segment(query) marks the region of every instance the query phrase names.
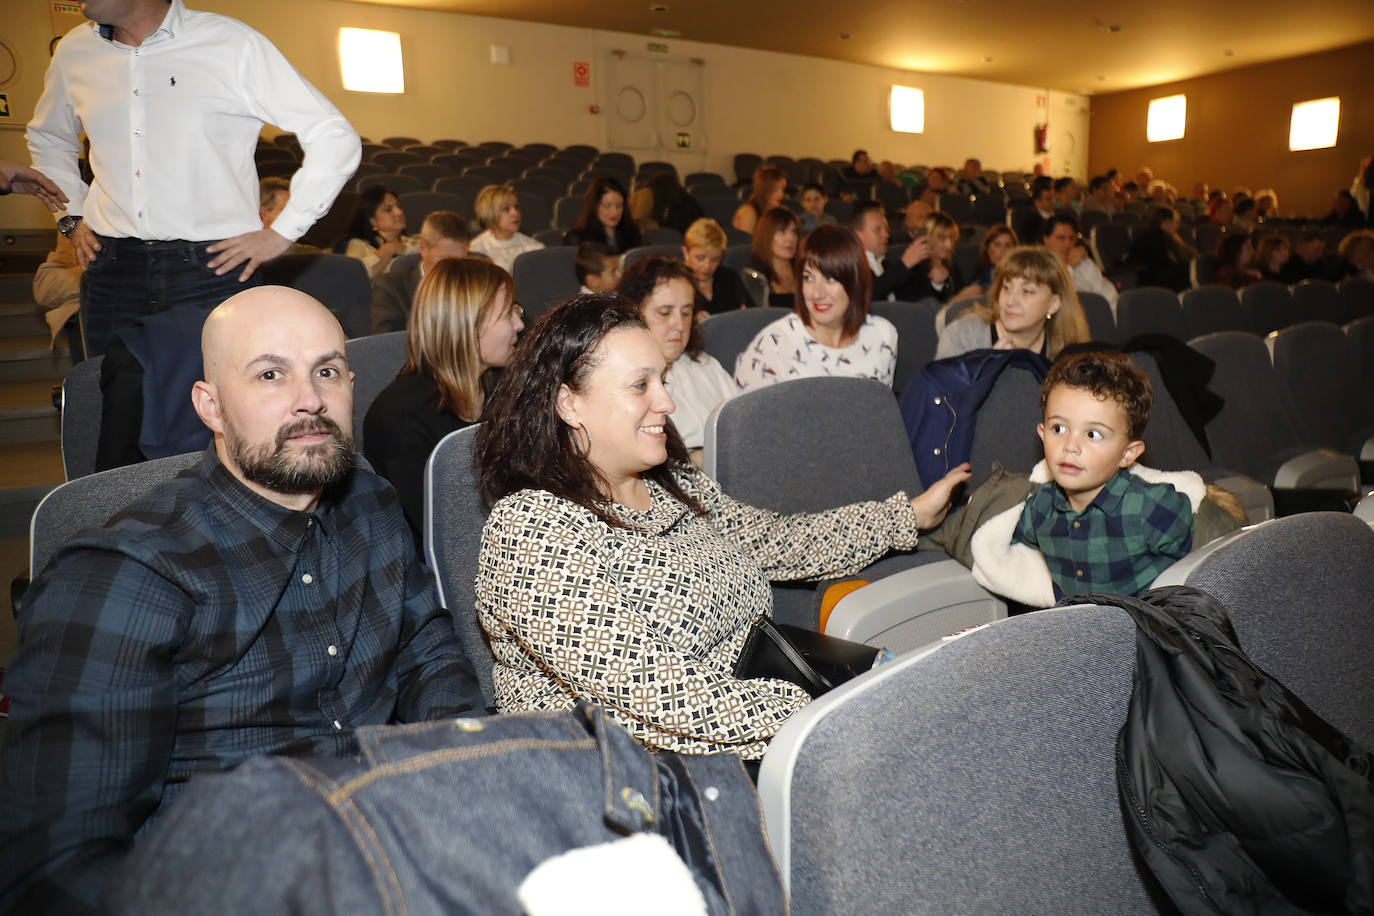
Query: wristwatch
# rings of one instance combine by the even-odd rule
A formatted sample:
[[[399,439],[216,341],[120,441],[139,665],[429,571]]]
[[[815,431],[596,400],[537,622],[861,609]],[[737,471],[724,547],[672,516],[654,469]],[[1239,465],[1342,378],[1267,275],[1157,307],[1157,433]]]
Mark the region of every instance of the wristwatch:
[[[82,220],[81,216],[66,215],[57,221],[57,227],[59,231],[65,237],[70,238],[71,234],[75,230]]]

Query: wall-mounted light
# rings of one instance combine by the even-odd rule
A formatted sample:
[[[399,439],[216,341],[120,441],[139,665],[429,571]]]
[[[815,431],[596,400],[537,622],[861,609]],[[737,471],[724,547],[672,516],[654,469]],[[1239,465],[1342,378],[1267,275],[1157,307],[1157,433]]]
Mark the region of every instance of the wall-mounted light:
[[[404,92],[404,72],[400,37],[398,33],[371,29],[341,28],[339,34],[339,60],[344,89],[351,91],[398,94]]]
[[[1340,105],[1338,96],[1298,103],[1293,106],[1290,127],[1289,149],[1293,151],[1334,147],[1337,141]]]
[[[890,126],[893,131],[911,133],[922,133],[924,128],[924,103],[923,90],[916,88],[893,85],[890,92],[889,105]]]
[[[1180,139],[1185,135],[1186,107],[1186,95],[1180,94],[1151,100],[1149,104],[1147,118],[1147,138],[1149,142],[1156,142]]]

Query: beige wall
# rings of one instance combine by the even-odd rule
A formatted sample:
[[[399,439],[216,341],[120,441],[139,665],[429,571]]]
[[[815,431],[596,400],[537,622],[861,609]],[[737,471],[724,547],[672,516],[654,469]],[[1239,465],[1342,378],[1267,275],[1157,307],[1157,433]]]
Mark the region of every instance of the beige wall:
[[[237,17],[266,34],[307,78],[320,88],[365,135],[376,139],[393,134],[516,142],[589,143],[606,149],[604,55],[613,48],[643,55],[649,37],[331,0],[202,0],[191,5]],[[1074,109],[1087,108],[1079,98],[1039,89],[681,41],[667,42],[669,58],[704,60],[705,150],[665,153],[687,170],[707,169],[729,175],[735,152],[847,158],[856,147],[866,147],[874,157],[909,163],[961,163],[966,156],[978,155],[989,168],[1029,170],[1035,160],[1032,128],[1049,117],[1053,130],[1068,124],[1080,135],[1067,161],[1080,176],[1086,170],[1085,128],[1079,130]],[[407,92],[400,97],[344,92],[334,53],[338,26],[381,28],[400,32],[406,59]],[[38,97],[52,28],[47,0],[6,0],[6,37],[20,54],[23,73],[6,90],[16,116],[10,126],[21,128]],[[926,93],[926,128],[921,135],[896,134],[887,127],[886,91],[893,82],[921,87]],[[0,226],[46,225],[46,217],[28,201],[0,200]],[[25,158],[21,131],[0,128],[0,157]],[[592,87],[573,86],[572,62],[592,62]],[[489,63],[492,43],[510,48],[510,65]],[[1071,144],[1056,142],[1051,157],[1058,170]]]
[[[1362,156],[1374,154],[1374,41],[1334,51],[1299,57],[1155,87],[1093,98],[1089,164],[1095,174],[1115,166],[1132,175],[1143,164],[1187,193],[1200,179],[1231,192],[1237,187],[1274,187],[1283,213],[1320,215],[1328,211],[1335,191],[1350,184]],[[1337,146],[1329,149],[1289,152],[1288,135],[1293,103],[1331,96],[1342,98]],[[1149,100],[1179,93],[1187,94],[1186,134],[1182,140],[1152,143],[1146,140],[1146,120]]]

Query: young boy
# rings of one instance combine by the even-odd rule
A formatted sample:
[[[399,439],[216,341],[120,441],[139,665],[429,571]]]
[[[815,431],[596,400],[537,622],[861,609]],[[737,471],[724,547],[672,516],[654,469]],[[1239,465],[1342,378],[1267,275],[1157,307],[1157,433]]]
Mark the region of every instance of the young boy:
[[[579,292],[583,294],[611,290],[618,284],[621,274],[620,260],[617,256],[610,254],[603,244],[592,242],[580,245],[575,260],[575,268],[581,288]]]
[[[1047,563],[1057,598],[1090,590],[1134,594],[1144,591],[1160,572],[1189,552],[1193,541],[1192,503],[1170,483],[1150,483],[1129,471],[1146,447],[1140,436],[1149,418],[1154,396],[1148,380],[1123,354],[1089,353],[1062,359],[1052,367],[1041,388],[1042,423],[1036,428],[1044,444],[1049,481],[1038,488],[1025,503],[1012,540],[1040,550]]]
[[[1038,427],[1046,456],[1028,478],[995,466],[988,480],[970,495],[969,501],[926,538],[925,547],[942,549],[972,569],[975,580],[994,593],[1033,608],[1049,607],[1067,595],[1096,591],[1137,594],[1148,588],[1157,575],[1192,549],[1238,528],[1243,522],[1228,493],[1210,493],[1199,475],[1191,471],[1161,472],[1136,464],[1145,447],[1140,435],[1149,418],[1154,395],[1148,379],[1123,354],[1099,352],[1062,357],[1050,370],[1041,388],[1042,421]]]

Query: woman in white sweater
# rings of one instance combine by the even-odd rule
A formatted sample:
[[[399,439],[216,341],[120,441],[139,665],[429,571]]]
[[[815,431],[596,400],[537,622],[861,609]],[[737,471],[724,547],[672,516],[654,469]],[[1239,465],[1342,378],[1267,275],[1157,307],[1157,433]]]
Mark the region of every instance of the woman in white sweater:
[[[472,242],[469,250],[484,255],[509,273],[513,268],[514,261],[520,254],[545,247],[542,243],[520,232],[521,216],[514,188],[506,185],[492,185],[483,188],[479,193],[474,204],[474,212],[485,229]]]
[[[740,393],[734,380],[713,357],[705,353],[695,317],[695,288],[693,273],[683,262],[668,257],[656,256],[638,260],[626,270],[616,290],[638,306],[640,316],[658,342],[668,369],[664,382],[676,406],[671,418],[695,464],[699,467],[706,419],[718,405]]]

